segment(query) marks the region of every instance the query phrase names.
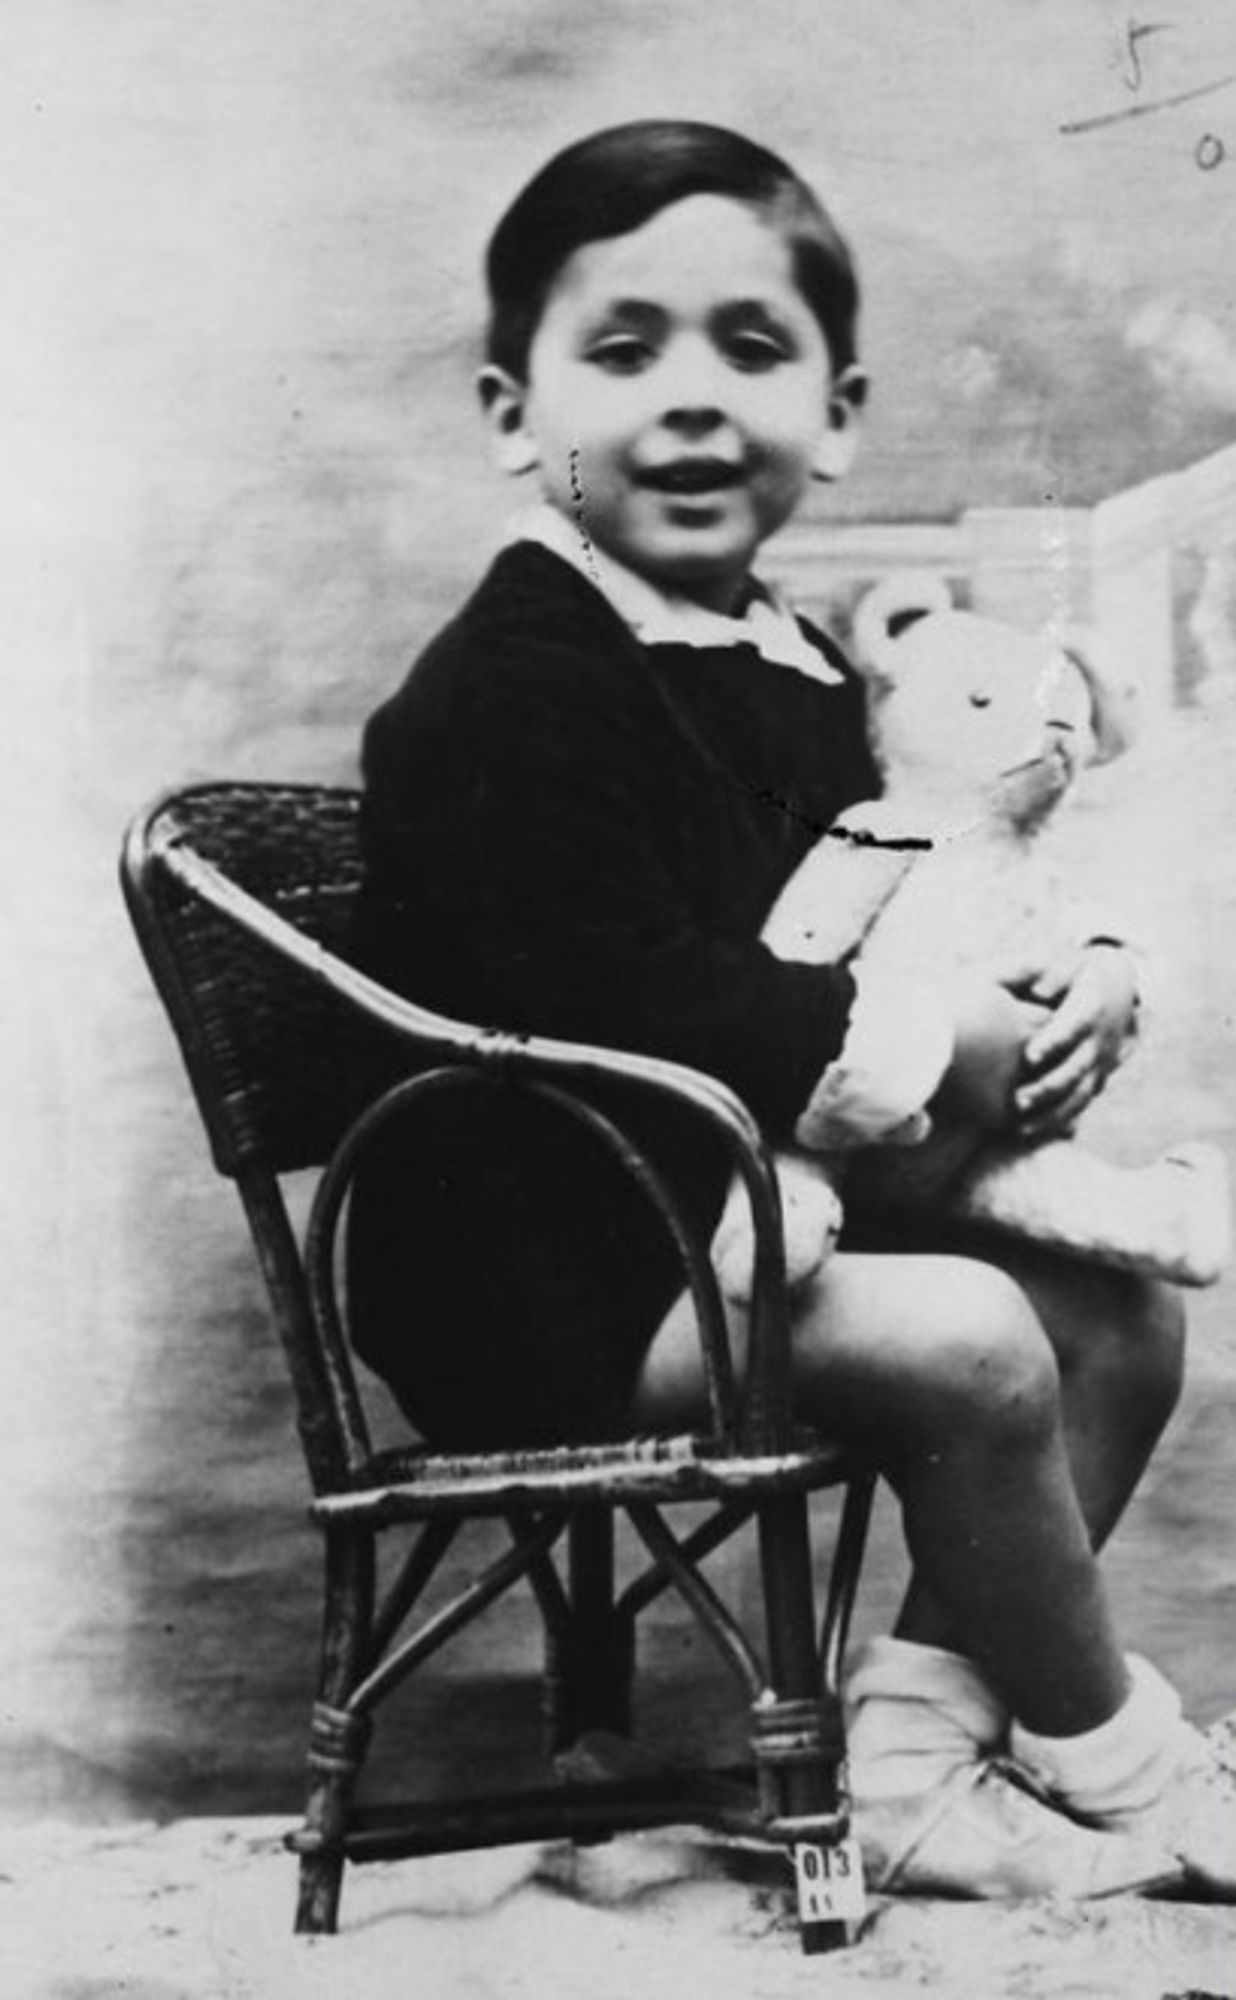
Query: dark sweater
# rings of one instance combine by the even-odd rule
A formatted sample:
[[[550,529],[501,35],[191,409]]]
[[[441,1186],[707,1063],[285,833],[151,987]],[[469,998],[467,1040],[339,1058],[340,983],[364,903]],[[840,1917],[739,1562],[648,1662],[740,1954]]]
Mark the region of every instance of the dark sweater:
[[[561,558],[532,543],[510,547],[365,731],[365,878],[355,939],[359,961],[394,988],[456,1018],[662,1054],[714,1073],[736,1088],[773,1137],[785,1136],[843,1038],[853,987],[844,969],[781,964],[757,940],[778,889],[818,834],[847,804],[876,790],[856,682],[831,685],[763,659],[749,646],[641,645],[598,591]],[[529,1442],[566,1432],[595,1437],[620,1429],[641,1356],[682,1281],[659,1224],[594,1140],[534,1101],[480,1093],[446,1099],[364,1176],[354,1204],[350,1279],[355,1340],[421,1428],[441,1442]],[[639,1133],[685,1188],[702,1227],[711,1227],[724,1190],[724,1165],[692,1124],[638,1107]]]

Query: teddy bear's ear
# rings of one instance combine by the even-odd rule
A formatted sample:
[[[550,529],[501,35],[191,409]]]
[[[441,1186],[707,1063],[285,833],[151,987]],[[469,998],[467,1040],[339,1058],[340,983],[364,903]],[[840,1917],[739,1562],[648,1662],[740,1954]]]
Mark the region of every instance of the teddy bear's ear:
[[[853,616],[852,629],[857,667],[867,679],[877,682],[891,678],[895,670],[894,663],[897,641],[901,633],[924,616],[952,609],[951,593],[943,577],[937,573],[906,570],[892,573],[873,586],[859,601]]]
[[[1139,724],[1140,690],[1135,678],[1114,656],[1112,649],[1090,628],[1070,627],[1059,635],[1060,650],[1077,666],[1090,693],[1095,750],[1092,763],[1105,764],[1124,754],[1136,740]]]

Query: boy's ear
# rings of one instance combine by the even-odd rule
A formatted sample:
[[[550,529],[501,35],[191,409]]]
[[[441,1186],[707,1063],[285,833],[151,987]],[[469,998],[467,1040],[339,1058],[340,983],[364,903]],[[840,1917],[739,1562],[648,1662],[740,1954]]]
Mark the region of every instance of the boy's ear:
[[[861,434],[861,415],[867,396],[868,378],[858,366],[851,365],[835,378],[830,388],[826,428],[817,447],[813,469],[814,477],[822,481],[837,481],[848,472],[855,458]]]
[[[527,388],[506,370],[493,365],[488,365],[479,372],[477,387],[482,409],[490,430],[493,456],[499,469],[514,476],[533,470],[540,459],[535,439],[526,423]]]

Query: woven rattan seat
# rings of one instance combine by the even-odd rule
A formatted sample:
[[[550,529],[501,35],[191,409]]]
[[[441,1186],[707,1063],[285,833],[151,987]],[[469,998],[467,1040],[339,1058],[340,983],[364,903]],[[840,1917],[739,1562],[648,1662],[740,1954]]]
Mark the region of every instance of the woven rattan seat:
[[[355,1489],[320,1497],[311,1511],[321,1521],[370,1518],[386,1521],[424,1518],[429,1512],[494,1513],[543,1505],[546,1494],[574,1502],[644,1499],[660,1502],[698,1502],[826,1484],[848,1477],[854,1457],[841,1446],[812,1441],[781,1455],[734,1454],[712,1448],[708,1439],[656,1437],[612,1444],[459,1456],[401,1452],[376,1453]]]
[[[137,817],[126,836],[121,876],[134,927],[180,1044],[218,1169],[238,1186],[288,1364],[327,1575],[319,1695],[310,1720],[308,1809],[290,1844],[301,1857],[300,1930],[334,1930],[345,1861],[691,1821],[785,1846],[834,1843],[845,1835],[839,1674],[875,1477],[836,1442],[794,1428],[790,1404],[788,1327],[775,1176],[755,1123],[729,1089],[701,1073],[651,1058],[480,1028],[438,1016],[385,990],[346,962],[346,937],[360,872],[357,793],[338,787],[241,783],[200,785],[165,797]],[[639,1181],[677,1245],[696,1312],[709,1386],[710,1421],[704,1434],[484,1453],[435,1452],[432,1442],[375,1450],[336,1283],[337,1238],[357,1160],[392,1121],[412,1119],[427,1094],[459,1087],[534,1091],[589,1125]],[[365,1809],[356,1788],[380,1700],[519,1581],[530,1584],[546,1630],[547,1752],[570,1773],[569,1747],[590,1730],[627,1731],[636,1617],[666,1589],[678,1591],[732,1670],[750,1707],[754,1766],[741,1786],[706,1771],[557,1783],[495,1798]],[[746,1381],[734,1381],[721,1304],[707,1256],[655,1166],[591,1099],[615,1079],[686,1105],[723,1140],[751,1198],[758,1246]],[[702,1573],[702,1559],[751,1522],[757,1529],[766,1632],[762,1657]],[[415,1623],[424,1591],[467,1522],[504,1522],[509,1545],[447,1605]],[[809,1497],[824,1486],[844,1489],[825,1617],[815,1633]],[[407,1072],[369,1102],[359,1082],[358,1039],[369,1034],[404,1052]],[[307,1167],[320,1170],[302,1242],[290,1223],[282,1179]],[[612,1534],[617,1515],[647,1553],[648,1567],[617,1592]],[[379,1602],[376,1544],[401,1535],[399,1566]],[[803,1924],[808,1947],[839,1941],[845,1927],[833,1919]],[[672,1529],[662,1509],[686,1501],[696,1512],[685,1535]]]

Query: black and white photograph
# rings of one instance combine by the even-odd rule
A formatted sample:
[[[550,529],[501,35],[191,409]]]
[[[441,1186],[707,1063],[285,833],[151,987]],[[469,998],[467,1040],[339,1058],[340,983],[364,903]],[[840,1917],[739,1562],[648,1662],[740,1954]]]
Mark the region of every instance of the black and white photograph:
[[[7,2000],[1023,2000],[1236,2000],[1236,16],[1219,0],[923,0],[462,0],[50,0],[1,19],[1,640],[12,733],[1,785],[0,1259],[7,1522],[0,1559],[0,1986]]]

